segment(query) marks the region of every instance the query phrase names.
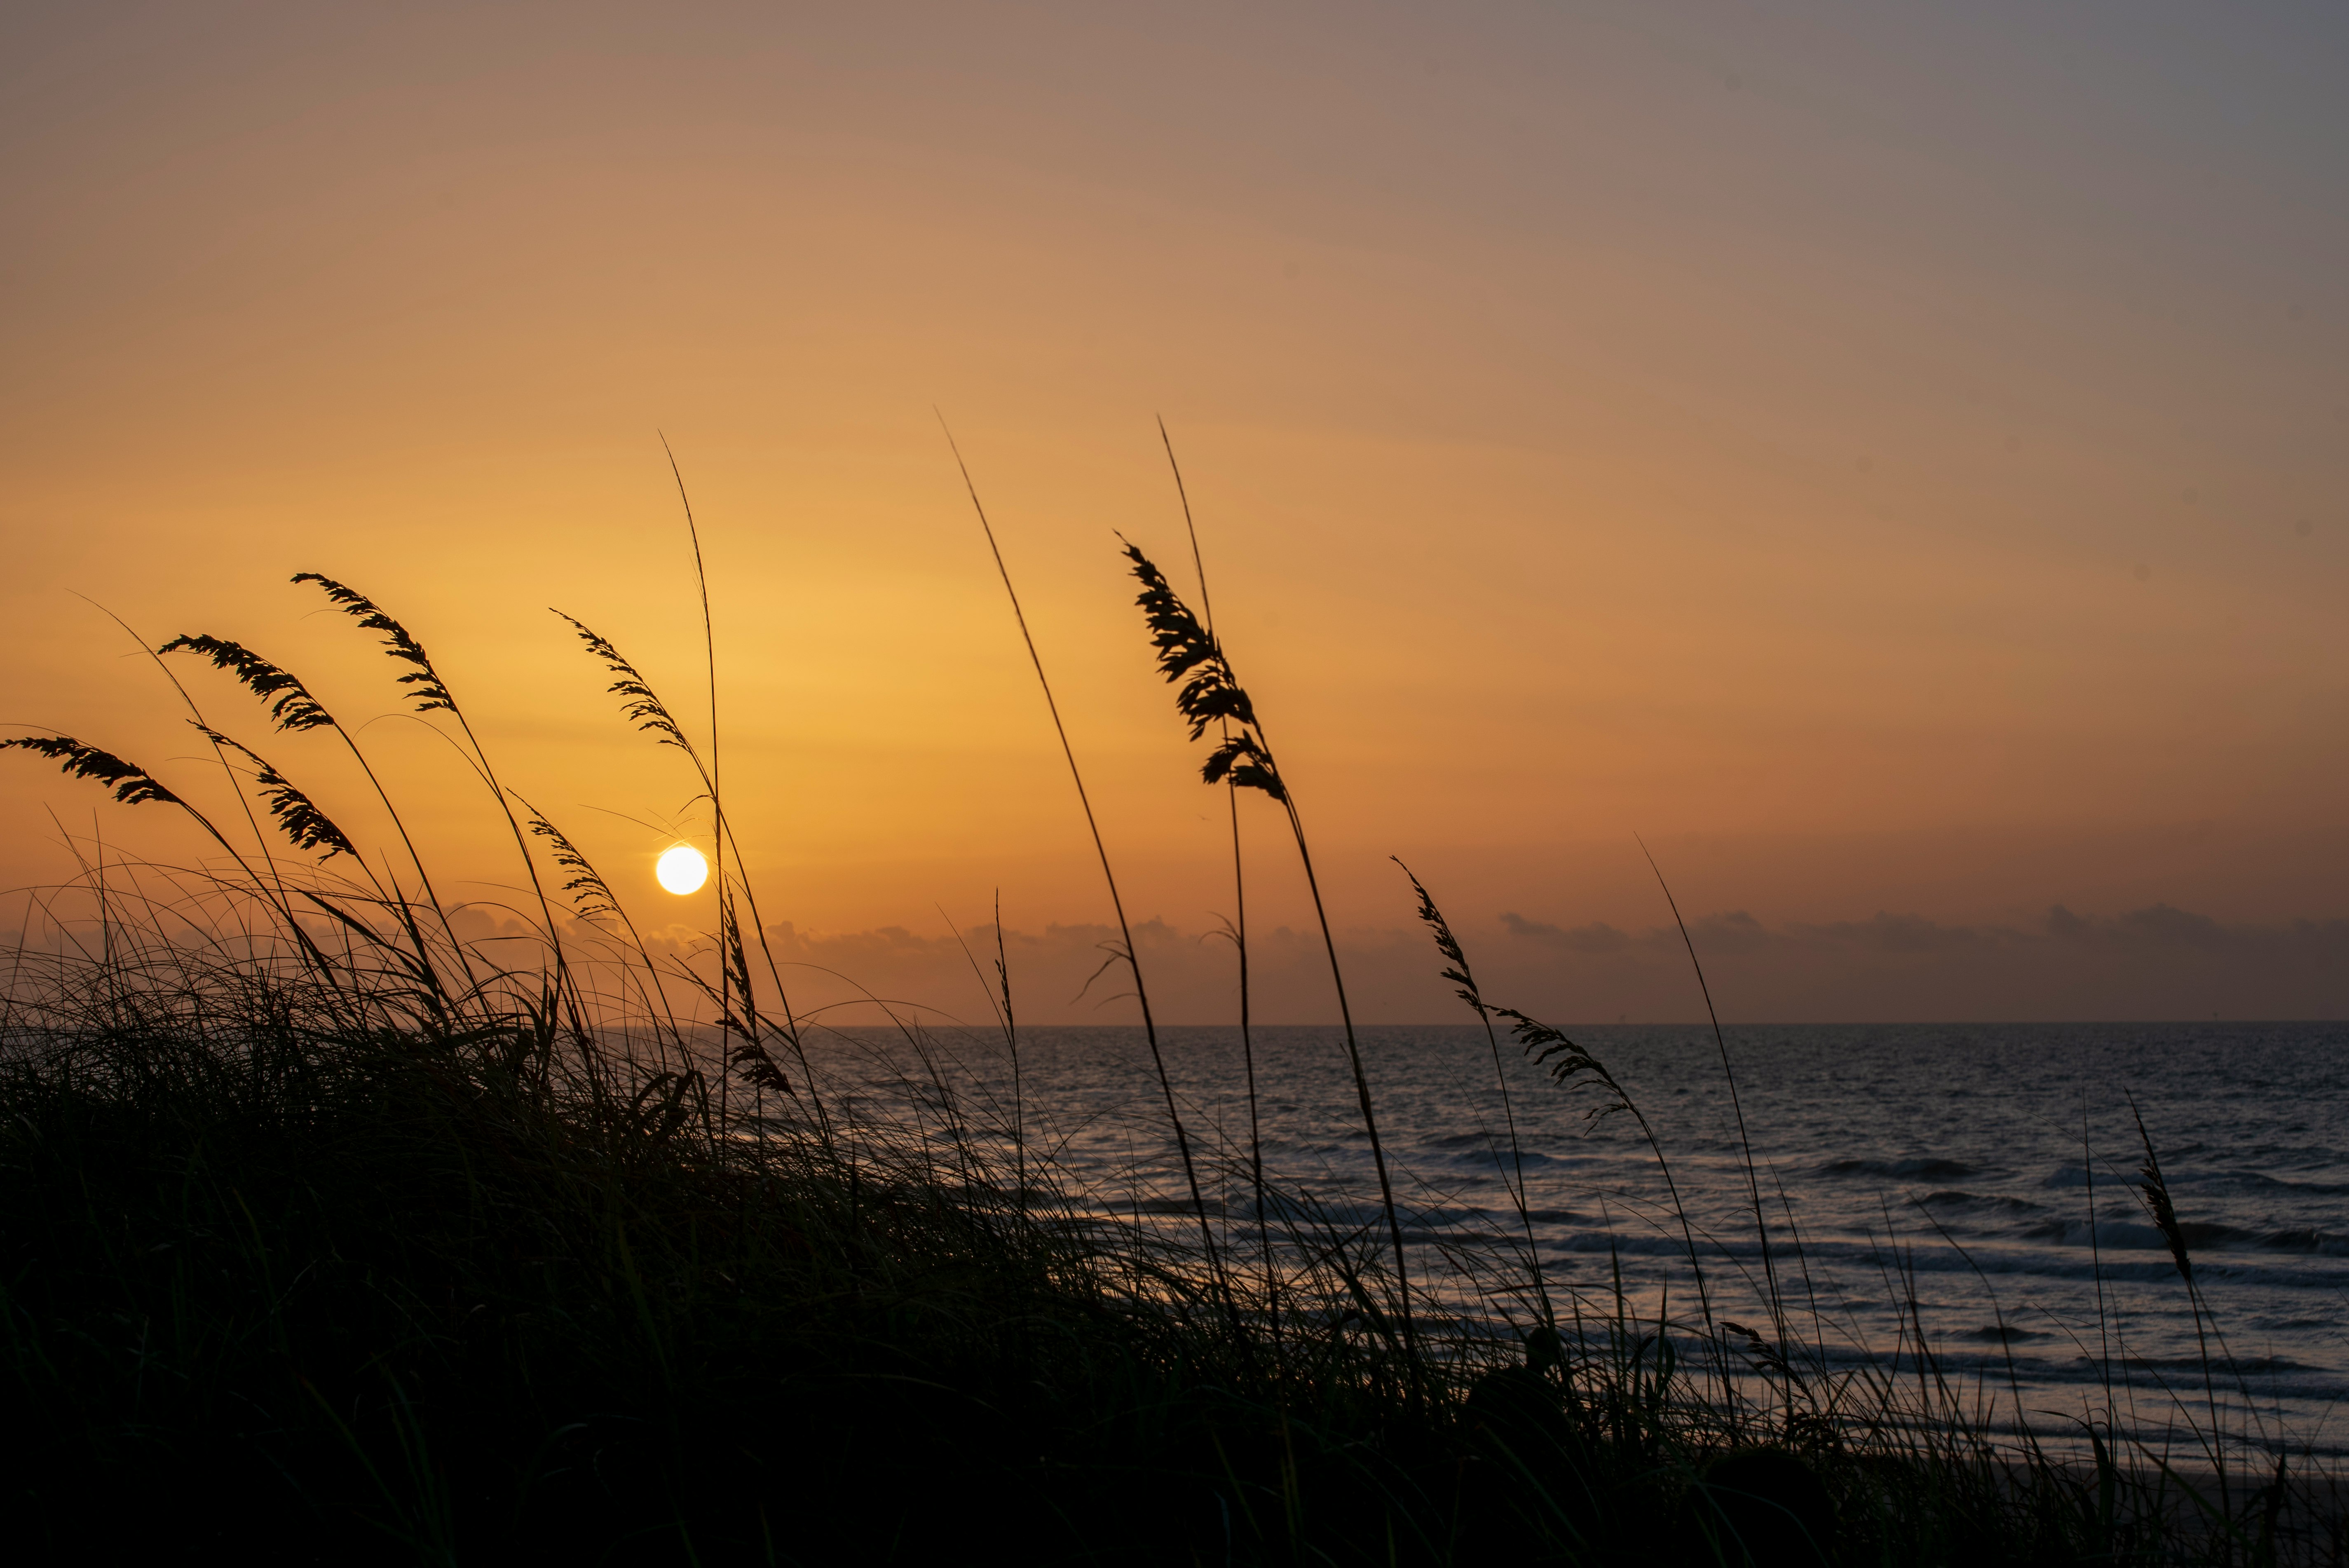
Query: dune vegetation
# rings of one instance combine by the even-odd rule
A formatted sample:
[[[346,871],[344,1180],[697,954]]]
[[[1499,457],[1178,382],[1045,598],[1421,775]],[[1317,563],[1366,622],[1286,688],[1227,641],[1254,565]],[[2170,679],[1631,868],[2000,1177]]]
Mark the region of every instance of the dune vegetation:
[[[353,587],[306,573],[297,579],[382,644],[404,699],[462,747],[530,876],[533,943],[468,941],[386,794],[398,843],[362,851],[320,803],[190,697],[190,713],[252,811],[221,823],[140,766],[73,737],[6,740],[139,807],[186,813],[212,845],[201,867],[92,860],[14,951],[0,1025],[0,1301],[8,1492],[21,1552],[55,1558],[233,1552],[251,1561],[806,1563],[2314,1563],[2344,1560],[2334,1478],[2209,1416],[2192,1474],[2154,1461],[2107,1424],[2057,1451],[1995,1436],[1940,1376],[1924,1323],[1871,1367],[1831,1369],[1783,1282],[1749,1154],[1765,1290],[1735,1322],[1684,1214],[1686,1284],[1653,1318],[1546,1272],[1512,1155],[1521,1118],[1574,1110],[1637,1127],[1671,1181],[1664,1145],[1604,1063],[1561,1030],[1488,999],[1435,899],[1413,876],[1432,955],[1489,1042],[1516,1226],[1429,1237],[1401,1212],[1325,911],[1322,932],[1377,1190],[1342,1214],[1267,1177],[1249,1037],[1247,1136],[1224,1141],[1186,1122],[1129,936],[1123,953],[1178,1168],[1180,1226],[1123,1220],[1027,1133],[1014,985],[997,964],[996,1047],[1012,1068],[1010,1098],[972,1094],[905,1020],[899,1098],[845,1095],[844,1036],[793,1009],[727,818],[717,735],[694,733],[610,640],[568,623],[637,732],[680,753],[708,801],[717,923],[696,963],[664,962],[572,839],[503,784],[453,688],[408,625]],[[1127,544],[1146,634],[1233,818],[1259,796],[1283,815],[1319,909],[1304,815],[1214,624],[1194,534],[1196,612],[1148,555]],[[300,678],[235,640],[191,634],[155,651],[166,676],[207,665],[257,702],[268,729],[366,753]],[[2139,1196],[2194,1293],[2194,1265],[2148,1137]],[[1534,1111],[1511,1099],[1505,1057],[1546,1067],[1561,1100]],[[1480,1326],[1427,1306],[1435,1277],[1492,1305]],[[1246,995],[1245,900],[1231,943]]]

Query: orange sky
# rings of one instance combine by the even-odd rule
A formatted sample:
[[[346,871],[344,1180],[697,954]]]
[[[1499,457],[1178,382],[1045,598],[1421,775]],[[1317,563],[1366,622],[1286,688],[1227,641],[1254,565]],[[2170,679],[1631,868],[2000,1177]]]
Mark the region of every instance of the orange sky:
[[[213,631],[295,665],[349,719],[395,711],[388,665],[286,576],[322,570],[381,599],[431,648],[510,779],[595,852],[651,923],[691,919],[652,888],[650,861],[690,791],[673,757],[629,738],[550,603],[606,632],[687,711],[702,711],[691,565],[656,429],[677,446],[710,552],[730,792],[770,916],[829,936],[982,921],[994,889],[1024,931],[1107,914],[1060,757],[931,407],[951,419],[1019,577],[1137,915],[1196,933],[1229,906],[1219,811],[1152,669],[1111,530],[1176,565],[1185,552],[1152,417],[1165,415],[1187,469],[1226,636],[1274,732],[1349,928],[1407,925],[1390,852],[1407,856],[1477,938],[1664,918],[1631,834],[1645,834],[1691,910],[1805,929],[1890,913],[2037,932],[2054,903],[2101,919],[2168,903],[2241,926],[2347,915],[2349,457],[2349,29],[2336,13],[2066,6],[1136,7],[13,6],[0,25],[0,508],[5,720],[66,730],[205,788],[170,690],[85,594],[149,635]],[[71,864],[50,819],[165,856],[194,852],[182,830],[17,756],[0,758],[5,882],[54,880]],[[493,819],[420,725],[389,718],[367,729],[446,865],[511,882]],[[191,667],[205,707],[371,836],[378,827],[327,746],[264,733],[243,695]],[[1305,917],[1263,819],[1260,921]],[[1833,969],[1776,1007],[1833,1015]],[[2002,1005],[2061,1011],[2044,986]]]

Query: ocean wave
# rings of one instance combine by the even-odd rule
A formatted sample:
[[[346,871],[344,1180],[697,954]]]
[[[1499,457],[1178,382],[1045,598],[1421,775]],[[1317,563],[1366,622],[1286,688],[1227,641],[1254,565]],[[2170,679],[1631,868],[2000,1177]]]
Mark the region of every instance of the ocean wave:
[[[1964,1333],[1963,1337],[1992,1342],[2016,1343],[2045,1337],[2042,1333],[2020,1327],[2013,1324],[1992,1324],[1979,1326]]]
[[[2169,1243],[2160,1230],[2149,1222],[2116,1217],[2099,1217],[2093,1224],[2085,1218],[2052,1217],[2020,1228],[2017,1233],[2026,1238],[2068,1246],[2094,1246],[2121,1250],[2168,1250]],[[2230,1225],[2190,1222],[2180,1224],[2180,1232],[2190,1251],[2215,1250],[2252,1239],[2252,1233]]]
[[[1443,1164],[1475,1171],[1490,1172],[1497,1169],[1512,1172],[1519,1166],[1529,1171],[1574,1163],[1531,1149],[1514,1153],[1505,1142],[1488,1144],[1479,1139],[1473,1146],[1456,1147],[1447,1150],[1442,1157]]]
[[[1683,1240],[1677,1236],[1624,1231],[1608,1232],[1584,1232],[1551,1241],[1547,1250],[1553,1253],[1585,1254],[1618,1252],[1627,1255],[1680,1257],[1685,1255]]]
[[[1920,1157],[1887,1161],[1846,1158],[1826,1161],[1816,1167],[1815,1173],[1823,1176],[1866,1176],[1899,1180],[1940,1180],[1957,1179],[1977,1174],[1977,1169],[1956,1160],[1932,1157]]]
[[[2349,1236],[2332,1233],[2314,1227],[2251,1228],[2225,1223],[2187,1221],[2178,1227],[2190,1254],[2209,1252],[2257,1252],[2299,1253],[2323,1256],[2349,1256]],[[2118,1250],[2168,1250],[2168,1241],[2153,1224],[2127,1219],[2098,1219],[2092,1233],[2087,1220],[2084,1218],[2051,1218],[2018,1228],[2017,1235],[2073,1248],[2092,1245]]]
[[[1999,1194],[1979,1194],[1957,1189],[1945,1189],[1930,1193],[1917,1202],[1929,1207],[1944,1208],[1968,1208],[2003,1212],[2037,1212],[2041,1206],[2029,1201]]]
[[[2336,1196],[2349,1194],[2349,1183],[2287,1181],[2253,1171],[2224,1171],[2207,1179],[2210,1183],[2245,1187],[2261,1191],[2300,1193],[2320,1196]]]
[[[2315,1367],[2285,1356],[2271,1354],[2228,1357],[2221,1356],[2212,1359],[2227,1372],[2243,1376],[2271,1376],[2289,1372],[2330,1373],[2334,1369]],[[2127,1356],[2115,1358],[2119,1364],[2131,1367],[2167,1372],[2199,1372],[2205,1364],[2199,1352],[2166,1357]]]
[[[2311,1227],[2293,1227],[2271,1232],[2260,1240],[2260,1249],[2264,1251],[2302,1253],[2330,1256],[2349,1256],[2349,1236],[2333,1234]]]

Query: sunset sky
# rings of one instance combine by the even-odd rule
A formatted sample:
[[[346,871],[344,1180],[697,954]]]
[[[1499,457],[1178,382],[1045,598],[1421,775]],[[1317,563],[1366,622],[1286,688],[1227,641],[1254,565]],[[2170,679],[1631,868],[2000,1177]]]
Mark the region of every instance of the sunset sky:
[[[1118,1017],[1063,1001],[1109,908],[1046,713],[938,421],[951,424],[1018,581],[1136,919],[1164,922],[1174,1016],[1220,1021],[1226,959],[1190,940],[1232,910],[1225,819],[1155,675],[1112,530],[1193,582],[1155,418],[1166,419],[1195,503],[1220,629],[1278,745],[1376,1016],[1447,1017],[1390,854],[1405,857],[1516,993],[1568,1019],[1693,1016],[1654,938],[1669,917],[1633,835],[1644,836],[1722,963],[1734,1017],[2342,1016],[2349,987],[2349,12],[2156,4],[770,6],[32,4],[0,13],[0,651],[11,674],[0,719],[115,749],[205,801],[228,799],[163,676],[119,628],[234,636],[298,671],[351,723],[399,711],[393,666],[291,573],[321,571],[381,600],[429,647],[505,777],[586,847],[651,927],[708,923],[652,882],[655,854],[708,828],[678,758],[629,733],[553,604],[607,634],[695,723],[708,714],[692,561],[661,436],[683,466],[709,558],[730,801],[769,919],[877,985],[945,986],[947,922],[1030,934],[1039,1017]],[[13,753],[0,758],[0,884],[69,876],[66,833],[166,861],[200,853],[185,826]],[[502,820],[426,725],[388,717],[365,729],[448,880],[491,899],[519,878]],[[369,843],[385,832],[347,763],[316,736],[275,737],[225,676],[178,667],[209,719],[267,754]],[[1268,810],[1250,810],[1251,913],[1271,952],[1310,918]],[[1302,967],[1267,1005],[1296,1020],[1330,1012]]]

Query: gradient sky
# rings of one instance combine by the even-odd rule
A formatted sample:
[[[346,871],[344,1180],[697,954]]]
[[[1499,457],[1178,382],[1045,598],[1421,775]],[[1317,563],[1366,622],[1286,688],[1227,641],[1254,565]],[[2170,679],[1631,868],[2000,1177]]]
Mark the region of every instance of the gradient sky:
[[[0,16],[0,647],[12,675],[0,719],[67,731],[205,788],[171,688],[87,595],[144,634],[234,635],[301,671],[350,719],[395,711],[390,667],[287,576],[322,570],[381,599],[431,648],[510,779],[594,852],[651,925],[692,920],[652,888],[651,856],[697,822],[676,758],[628,736],[550,603],[610,634],[687,712],[704,713],[691,562],[657,430],[682,461],[710,557],[729,787],[769,916],[827,941],[981,922],[999,886],[1011,927],[1087,926],[1108,913],[1043,709],[932,408],[951,421],[1018,576],[1136,914],[1195,934],[1230,907],[1220,812],[1151,666],[1111,530],[1185,562],[1154,415],[1173,429],[1199,518],[1220,627],[1283,752],[1343,923],[1367,953],[1410,923],[1390,852],[1412,860],[1464,930],[1533,975],[1580,930],[1646,934],[1666,915],[1632,836],[1645,835],[1692,913],[1742,914],[1787,944],[1889,916],[2044,944],[2055,904],[2119,938],[2132,912],[2173,905],[2240,934],[2348,916],[2349,616],[2349,12],[2063,0],[2021,5],[861,6],[12,5]],[[2128,1008],[2044,959],[1900,992],[1815,953],[1810,989],[1747,989],[1745,1011],[1781,1016],[2046,1016]],[[67,875],[62,828],[169,859],[197,852],[181,827],[17,757],[0,758],[8,885]],[[501,826],[424,726],[393,717],[367,729],[439,859],[490,885],[516,880]],[[330,748],[300,736],[261,746],[365,838],[381,830]],[[2238,965],[2207,1011],[2349,1009],[2349,991]],[[1257,812],[1259,922],[1300,923],[1299,888]],[[1546,1004],[1573,1017],[1674,1006],[1657,995],[1558,985]],[[196,668],[182,672],[212,721],[261,745],[251,702]]]

